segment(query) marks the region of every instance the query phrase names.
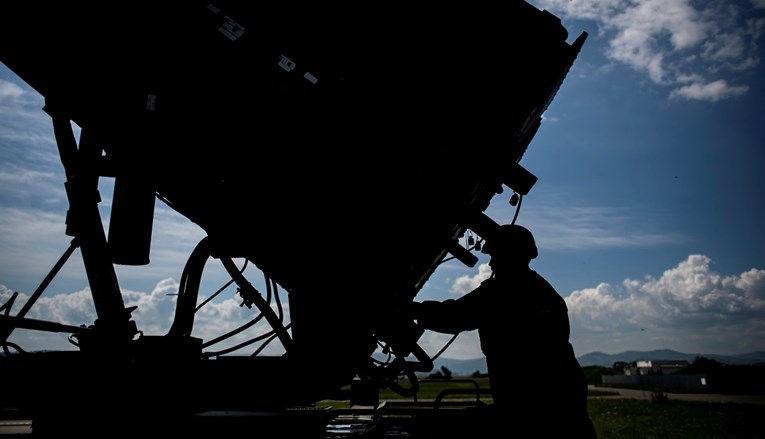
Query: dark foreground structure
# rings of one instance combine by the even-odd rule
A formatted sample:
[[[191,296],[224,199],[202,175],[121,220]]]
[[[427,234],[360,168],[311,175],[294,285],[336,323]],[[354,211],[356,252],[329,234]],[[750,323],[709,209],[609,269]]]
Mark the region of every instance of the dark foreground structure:
[[[401,313],[443,261],[454,258],[469,266],[476,264],[474,242],[490,241],[497,223],[484,213],[493,197],[507,188],[520,201],[537,179],[519,164],[587,36],[584,32],[572,41],[558,18],[519,0],[494,5],[384,8],[362,2],[334,5],[191,0],[182,2],[5,2],[0,10],[0,60],[46,99],[43,111],[52,119],[70,207],[65,224],[72,243],[26,303],[0,303],[1,377],[0,406],[19,409],[34,422],[34,434],[129,432],[278,432],[308,438],[373,433],[336,426],[345,415],[362,419],[379,435],[387,431],[420,438],[482,422],[482,404],[457,410],[437,406],[338,410],[316,408],[318,401],[345,397],[374,402],[378,389],[391,388],[409,398],[417,393],[417,372],[430,372],[433,360],[416,344],[423,330]],[[172,327],[166,334],[146,334],[135,322],[122,296],[114,265],[149,265],[155,202],[164,203],[199,226],[206,234],[189,256],[181,280]],[[205,266],[222,264],[255,323],[268,325],[268,331],[223,349],[219,343],[245,331],[246,326],[207,341],[193,336],[195,313],[207,303],[199,292]],[[98,319],[77,326],[25,317],[76,248],[80,250]],[[18,328],[67,334],[76,351],[29,352],[12,341]],[[100,179],[115,180],[107,234],[98,209]],[[262,355],[262,345],[281,343],[284,355]],[[263,279],[255,282],[243,267],[256,268]],[[279,294],[286,293],[289,312],[285,313]],[[389,356],[386,362],[373,355],[378,350]],[[71,123],[82,129],[77,139]]]

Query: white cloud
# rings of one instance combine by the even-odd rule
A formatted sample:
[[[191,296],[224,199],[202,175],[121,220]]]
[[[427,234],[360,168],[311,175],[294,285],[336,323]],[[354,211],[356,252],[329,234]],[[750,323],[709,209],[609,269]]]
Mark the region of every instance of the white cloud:
[[[686,352],[727,353],[741,353],[765,349],[765,269],[752,269],[737,276],[723,276],[711,270],[711,259],[703,255],[691,255],[675,267],[667,270],[658,279],[648,276],[641,280],[626,279],[620,286],[601,284],[593,288],[576,291],[566,298],[572,329],[572,336],[581,346],[577,353],[582,354],[590,350],[609,350],[613,353],[629,349],[653,349],[668,348]]]
[[[13,82],[7,81],[0,79],[0,101],[4,101],[8,99],[16,101],[22,96],[24,92],[23,89]]]
[[[548,116],[544,114],[542,116],[542,120],[545,122],[550,123],[554,123],[559,121],[559,118],[555,116]]]
[[[712,270],[712,260],[706,256],[697,254],[689,256],[676,266],[666,270],[658,278],[647,276],[640,280],[627,279],[618,285],[602,283],[592,288],[575,291],[566,298],[571,326],[571,341],[578,356],[595,351],[614,353],[630,350],[674,349],[681,352],[708,354],[737,354],[765,350],[765,269],[753,268],[738,275],[724,276]],[[442,356],[450,358],[476,358],[481,356],[477,333],[471,331],[460,335]],[[463,294],[478,285],[488,274],[488,267],[484,264],[479,269],[479,274],[461,277],[454,281],[453,291]],[[451,336],[427,331],[419,341],[427,353],[433,355],[446,345]]]
[[[27,140],[21,133],[38,143],[42,140],[51,145],[52,126],[49,118],[42,110],[44,99],[40,94],[28,87],[23,87],[18,83],[0,79],[0,117],[0,139],[10,139]],[[47,134],[43,131],[47,129]]]
[[[461,296],[471,291],[480,285],[480,283],[489,278],[491,274],[491,269],[488,264],[480,264],[478,273],[474,275],[467,275],[459,276],[454,282],[451,288],[451,292],[455,293],[460,296]]]
[[[92,301],[92,297],[89,289],[84,289],[78,292],[49,296],[42,294],[24,317],[31,319],[41,320],[74,326],[87,325],[93,324],[96,314]],[[67,333],[61,333],[16,329],[7,340],[15,343],[25,350],[73,350],[77,349],[73,344],[69,342]],[[31,295],[19,293],[9,315],[17,315]],[[14,293],[4,285],[0,285],[0,304],[6,304]]]
[[[174,317],[175,307],[179,285],[174,279],[168,278],[159,282],[153,290],[149,293],[147,293],[122,289],[123,299],[126,306],[138,306],[132,315],[137,327],[147,335],[164,335],[170,328]]]
[[[765,19],[739,2],[733,1],[641,0],[634,1],[622,0],[540,0],[534,3],[565,19],[593,20],[599,25],[601,35],[609,38],[607,56],[649,76],[653,83],[670,86],[684,82],[684,78],[695,75],[699,78],[694,84],[674,90],[671,96],[678,98],[714,101],[733,97],[747,92],[746,86],[730,87],[726,83],[733,78],[720,77],[751,68],[759,64],[757,40],[762,33]],[[763,8],[762,0],[752,1],[755,8]]]
[[[639,206],[618,206],[573,204],[565,197],[538,197],[533,205],[524,205],[524,210],[519,223],[534,225],[531,231],[535,236],[538,246],[546,251],[555,250],[573,250],[607,248],[626,248],[649,247],[680,242],[686,239],[679,233],[660,231],[666,227],[666,221],[661,211],[654,212]],[[511,223],[513,213],[503,203],[495,203],[486,214],[502,223]]]
[[[4,169],[0,170],[0,184],[5,188],[0,196],[4,204],[36,204],[40,206],[58,206],[61,211],[65,211],[66,196],[63,175],[55,172],[39,170],[31,167],[18,167],[14,164],[6,163]]]
[[[1,272],[3,276],[2,282],[30,294],[33,287],[19,285],[21,279],[36,279],[40,282],[44,275],[48,273],[70,244],[72,238],[66,235],[64,217],[60,214],[37,210],[0,207],[0,261]],[[82,265],[75,262],[79,255],[78,249],[77,254],[73,254],[57,276],[57,280],[66,280],[78,279],[77,285],[80,286],[85,283]]]
[[[707,101],[716,101],[745,94],[748,90],[749,86],[729,86],[725,80],[721,79],[710,83],[706,83],[698,82],[677,88],[671,91],[670,98],[682,98]]]
[[[745,46],[744,41],[741,35],[731,32],[724,32],[719,35],[717,39],[705,41],[702,46],[702,56],[707,59],[718,61],[741,58],[745,51]]]
[[[65,224],[59,214],[26,209],[10,208],[0,208],[0,217],[2,217],[2,221],[0,221],[0,235],[3,239],[3,244],[5,248],[18,249],[22,249],[28,246],[34,246],[35,243],[41,241],[57,236],[64,235],[65,229]]]
[[[131,317],[145,336],[163,336],[169,331],[175,315],[175,307],[179,285],[174,279],[166,279],[159,282],[150,293],[122,289],[122,295],[125,306],[137,306]],[[259,311],[255,306],[251,309],[241,305],[241,299],[234,295],[235,288],[229,288],[218,298],[206,304],[195,315],[192,335],[207,342],[236,329],[257,317]],[[97,316],[93,304],[92,294],[89,287],[77,292],[48,296],[43,293],[25,317],[76,326],[93,324]],[[38,331],[28,331],[16,330],[9,340],[16,343],[26,350],[49,349],[71,349],[72,347],[67,340],[68,334],[56,334],[52,336],[41,337]],[[204,351],[218,351],[240,343],[273,329],[263,319],[249,329],[211,346]],[[11,314],[15,316],[30,296],[26,294],[20,294],[14,304]],[[283,352],[283,346],[277,341],[270,344],[264,354],[279,354]],[[6,303],[14,292],[0,284],[0,304]],[[256,343],[236,353],[248,354],[261,344]],[[288,319],[288,304],[283,304],[286,323]],[[206,297],[200,297],[199,303]]]
[[[691,353],[737,354],[765,349],[765,269],[753,268],[738,275],[724,276],[712,270],[712,261],[705,255],[691,255],[676,266],[665,271],[657,278],[647,276],[640,280],[626,279],[619,285],[600,284],[595,287],[576,291],[566,298],[572,330],[571,340],[578,355],[597,350],[613,353],[629,350],[648,350],[666,348]],[[163,335],[169,330],[174,314],[178,283],[171,278],[159,282],[150,293],[122,290],[126,306],[138,306],[132,317],[145,335]],[[238,327],[257,316],[257,310],[240,306],[242,300],[231,291],[224,291],[221,297],[211,302],[196,315],[193,335],[208,341]],[[73,325],[92,324],[96,316],[90,290],[86,288],[73,293],[41,297],[26,317]],[[17,330],[10,339],[26,349],[71,349],[64,334],[46,334]],[[481,356],[477,333],[471,331],[459,335],[443,356],[450,358],[476,358]],[[418,342],[430,355],[434,355],[446,345],[452,336],[426,331]],[[477,275],[455,279],[453,292],[464,293],[478,285],[489,273],[488,265],[482,264]],[[247,331],[207,350],[220,350],[269,330],[270,326],[260,324]],[[12,291],[0,284],[0,303],[4,303],[11,297]],[[282,353],[282,346],[277,341],[269,346],[269,353]],[[21,294],[12,311],[17,312],[29,296]],[[285,316],[289,315],[285,302]]]

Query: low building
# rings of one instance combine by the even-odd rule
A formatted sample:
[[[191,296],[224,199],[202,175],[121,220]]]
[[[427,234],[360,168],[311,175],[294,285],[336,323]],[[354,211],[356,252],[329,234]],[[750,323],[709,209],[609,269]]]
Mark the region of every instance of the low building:
[[[629,376],[646,375],[669,375],[679,373],[690,367],[690,363],[685,360],[646,360],[644,361],[637,361],[625,366],[624,374]]]
[[[672,389],[692,389],[699,390],[706,389],[707,385],[706,374],[683,374],[691,365],[687,360],[642,360],[623,365],[623,375],[604,375],[601,382],[605,385],[624,385],[646,387],[658,387]]]

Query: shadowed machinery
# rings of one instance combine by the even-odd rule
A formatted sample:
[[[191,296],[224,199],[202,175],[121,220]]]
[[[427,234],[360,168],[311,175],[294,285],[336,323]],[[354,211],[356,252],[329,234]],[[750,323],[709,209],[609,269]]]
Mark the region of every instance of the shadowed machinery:
[[[41,286],[24,305],[0,304],[0,337],[7,355],[0,357],[4,381],[0,405],[23,409],[36,423],[35,433],[80,432],[83,417],[116,421],[139,432],[147,425],[173,432],[225,428],[299,433],[306,437],[326,437],[333,410],[315,408],[315,402],[335,397],[344,389],[393,389],[407,397],[417,391],[417,372],[430,372],[434,363],[416,343],[423,330],[402,312],[443,260],[452,257],[471,267],[478,259],[461,241],[467,232],[489,240],[498,224],[484,213],[494,196],[506,189],[523,198],[537,180],[520,163],[586,38],[585,32],[571,42],[559,19],[522,1],[476,6],[396,7],[362,3],[321,5],[249,2],[12,2],[0,6],[0,60],[45,98],[44,112],[50,117],[64,171],[69,209],[65,224],[72,243],[60,263],[79,247],[98,319],[86,328],[25,317],[60,266],[41,276]],[[149,265],[154,207],[162,202],[201,227],[207,235],[189,256],[181,280],[172,327],[166,334],[147,334],[137,326],[123,300],[114,265]],[[284,355],[267,356],[249,347],[211,354],[215,346],[192,335],[203,267],[219,262],[230,275],[247,307],[272,329],[262,340],[283,345]],[[26,352],[11,341],[16,328],[69,333],[79,349],[65,352]],[[115,179],[108,234],[100,218],[98,184],[100,178]],[[258,290],[237,263],[242,260],[262,271],[268,291]],[[284,316],[277,291],[287,292],[290,315]],[[433,407],[427,424],[448,423]],[[391,360],[383,362],[372,355],[381,346]],[[342,260],[343,274],[333,281],[324,275],[338,270]],[[96,434],[116,426],[93,423]],[[400,386],[403,376],[414,388]],[[71,124],[82,128],[78,139]],[[335,245],[339,235],[347,245]]]

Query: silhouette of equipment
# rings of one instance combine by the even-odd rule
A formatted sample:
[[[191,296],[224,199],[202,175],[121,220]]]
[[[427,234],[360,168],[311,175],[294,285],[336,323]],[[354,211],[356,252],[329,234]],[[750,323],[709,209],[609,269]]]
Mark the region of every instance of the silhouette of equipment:
[[[479,259],[460,242],[467,232],[487,239],[499,226],[484,213],[494,196],[509,187],[516,197],[527,195],[538,179],[519,164],[584,43],[586,32],[571,42],[558,17],[521,1],[472,8],[462,4],[379,8],[365,3],[308,5],[189,1],[181,2],[6,2],[0,12],[0,61],[44,97],[66,179],[66,234],[73,237],[72,245],[18,314],[9,302],[0,309],[3,387],[0,405],[25,409],[36,421],[37,433],[81,433],[83,415],[105,420],[93,432],[114,428],[113,420],[139,429],[146,418],[171,432],[213,430],[223,423],[323,438],[332,411],[310,408],[318,401],[342,395],[345,386],[361,378],[368,390],[390,387],[406,396],[416,394],[419,373],[432,370],[432,360],[417,343],[423,330],[397,313],[412,301],[441,263],[453,257],[471,267]],[[149,265],[157,199],[196,224],[207,234],[190,256],[181,276],[173,322],[168,334],[143,334],[123,298],[114,265]],[[192,335],[199,307],[202,272],[211,259],[222,263],[244,304],[257,315],[247,325],[266,323],[272,330],[233,348],[214,350],[218,341],[239,335],[243,327],[206,341]],[[80,250],[98,319],[80,327],[31,319],[25,316],[75,248]],[[75,351],[28,352],[11,340],[15,329],[70,333]],[[108,236],[100,215],[99,179],[115,179]],[[284,355],[235,355],[241,347],[280,342]],[[262,271],[265,287],[255,288],[236,260]],[[281,416],[221,416],[231,413],[277,413]],[[278,298],[281,290],[288,295],[289,313]],[[392,359],[380,362],[373,354],[380,349]]]

